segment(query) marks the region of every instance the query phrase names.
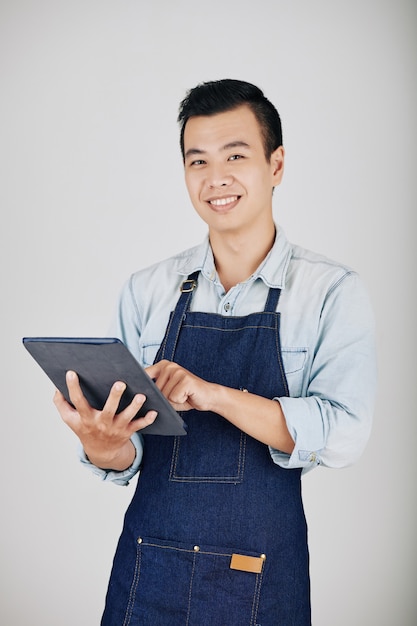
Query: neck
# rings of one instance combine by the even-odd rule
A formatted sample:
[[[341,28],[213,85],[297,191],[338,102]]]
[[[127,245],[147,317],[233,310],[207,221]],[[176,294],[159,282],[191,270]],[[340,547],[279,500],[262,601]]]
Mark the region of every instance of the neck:
[[[265,258],[271,249],[275,239],[275,226],[272,221],[270,225],[261,232],[253,232],[246,234],[231,234],[227,235],[210,232],[210,242],[213,252],[216,269],[221,282],[226,292],[237,284],[245,281],[253,274]]]

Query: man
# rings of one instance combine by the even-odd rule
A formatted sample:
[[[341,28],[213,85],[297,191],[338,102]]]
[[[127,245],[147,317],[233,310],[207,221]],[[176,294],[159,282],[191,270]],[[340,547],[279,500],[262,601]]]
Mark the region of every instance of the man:
[[[132,422],[145,397],[139,394],[123,412],[116,413],[125,385],[116,381],[102,412],[93,410],[82,395],[75,372],[68,373],[68,385],[74,410],[58,391],[54,400],[65,422],[76,432],[83,446],[83,462],[104,478],[124,485],[140,470],[136,492],[129,507],[115,557],[102,625],[153,624],[302,626],[310,624],[310,611],[307,532],[301,497],[301,473],[316,466],[341,467],[357,460],[369,436],[375,381],[375,364],[372,313],[363,287],[355,271],[289,243],[272,218],[272,193],[284,174],[284,152],[279,114],[258,88],[242,81],[226,80],[201,84],[187,94],[180,107],[181,143],[187,188],[194,208],[209,227],[205,243],[133,275],[121,294],[116,332],[143,365],[175,409],[182,412],[188,428],[186,437],[140,436],[140,430],[157,418],[154,412]]]

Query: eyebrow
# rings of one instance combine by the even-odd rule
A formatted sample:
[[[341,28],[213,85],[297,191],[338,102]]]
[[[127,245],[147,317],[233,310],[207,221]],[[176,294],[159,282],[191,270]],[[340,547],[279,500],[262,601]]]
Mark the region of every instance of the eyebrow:
[[[237,141],[233,141],[223,146],[222,150],[227,150],[233,148],[239,147],[250,148],[250,146],[247,142],[240,140],[235,140]]]
[[[220,150],[224,151],[235,148],[250,148],[250,146],[247,142],[238,140],[227,143]],[[191,148],[184,154],[185,158],[192,156],[198,155],[202,155],[206,154],[206,151],[196,148]]]

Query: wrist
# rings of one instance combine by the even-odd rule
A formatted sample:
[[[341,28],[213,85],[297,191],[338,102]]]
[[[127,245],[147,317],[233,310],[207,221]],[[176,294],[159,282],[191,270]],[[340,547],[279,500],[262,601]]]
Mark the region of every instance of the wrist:
[[[88,461],[97,467],[104,470],[120,471],[124,471],[132,465],[135,459],[136,454],[136,450],[132,442],[129,439],[121,448],[115,451],[109,451],[105,453],[102,451],[98,452],[88,446],[84,446],[84,452]]]

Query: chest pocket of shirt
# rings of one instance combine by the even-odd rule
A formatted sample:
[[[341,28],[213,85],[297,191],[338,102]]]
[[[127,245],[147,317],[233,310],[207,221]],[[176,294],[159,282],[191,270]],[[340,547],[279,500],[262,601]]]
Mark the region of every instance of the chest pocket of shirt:
[[[144,367],[148,367],[153,364],[160,345],[160,340],[159,342],[155,342],[143,345],[141,349],[142,358],[142,362]]]
[[[304,347],[282,347],[281,352],[283,365],[291,397],[299,397],[302,395],[303,387],[303,382],[305,375],[305,367],[308,355],[308,348]]]

